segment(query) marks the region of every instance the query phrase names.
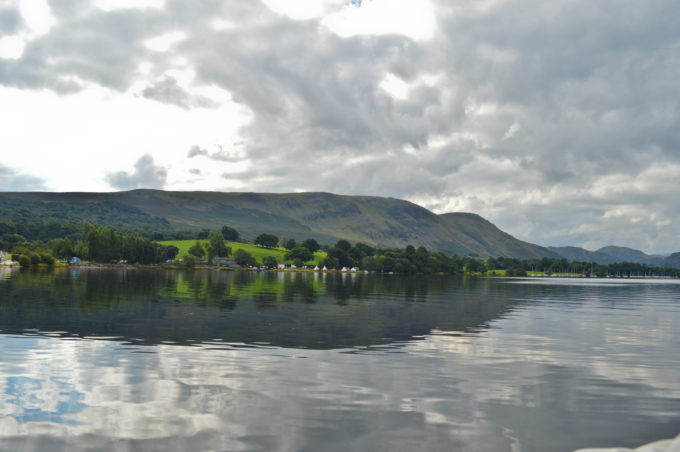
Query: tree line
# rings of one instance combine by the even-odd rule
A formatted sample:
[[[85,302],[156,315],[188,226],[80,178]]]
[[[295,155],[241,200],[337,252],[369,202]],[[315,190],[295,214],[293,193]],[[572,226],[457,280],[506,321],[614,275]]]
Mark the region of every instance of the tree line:
[[[353,245],[348,240],[340,239],[333,246],[321,245],[311,237],[298,244],[296,239],[264,233],[256,237],[253,243],[264,248],[282,247],[287,250],[284,259],[299,267],[312,262],[317,251],[326,249],[326,256],[319,265],[331,270],[354,269],[391,273],[442,273],[446,274],[467,273],[490,274],[502,273],[508,276],[526,276],[532,272],[541,272],[545,274],[566,273],[583,275],[632,277],[639,276],[659,276],[680,277],[680,270],[629,262],[601,265],[589,262],[571,262],[566,259],[521,259],[500,257],[486,259],[429,251],[425,247],[379,248],[359,242]],[[10,250],[14,259],[26,266],[42,263],[53,264],[56,259],[69,259],[76,257],[94,262],[121,262],[148,264],[163,263],[177,258],[178,247],[158,244],[151,236],[87,223],[76,234],[73,223],[47,223],[42,226],[52,228],[52,232],[41,235],[65,234],[50,240],[29,240],[15,231],[34,234],[36,230],[26,232],[27,225],[19,221],[12,222],[3,220],[0,224],[0,249]],[[190,266],[197,259],[233,256],[232,250],[224,241],[244,241],[237,230],[227,225],[213,231],[206,228],[192,234],[198,239],[208,239],[206,246],[197,241],[181,259]],[[279,263],[274,256],[265,256],[260,264],[248,251],[238,248],[233,255],[238,265],[245,266],[261,265],[274,269]]]

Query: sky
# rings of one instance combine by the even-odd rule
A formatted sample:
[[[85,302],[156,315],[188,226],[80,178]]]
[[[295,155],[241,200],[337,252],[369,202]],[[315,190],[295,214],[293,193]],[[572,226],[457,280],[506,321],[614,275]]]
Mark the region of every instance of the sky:
[[[137,189],[279,192],[324,191],[340,194],[385,196],[409,200],[439,213],[461,211],[477,213],[516,237],[540,245],[598,247],[615,244],[654,253],[679,252],[680,98],[680,16],[673,0],[362,0],[0,0],[0,191],[111,191]]]

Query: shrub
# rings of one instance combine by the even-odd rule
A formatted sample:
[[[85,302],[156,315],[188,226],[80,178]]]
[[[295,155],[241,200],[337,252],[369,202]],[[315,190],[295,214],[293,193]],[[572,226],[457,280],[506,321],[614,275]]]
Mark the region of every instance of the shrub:
[[[27,254],[31,261],[32,266],[33,265],[36,265],[40,263],[41,262],[41,258],[40,257],[37,253],[31,252],[30,252]]]
[[[238,249],[234,254],[234,258],[236,262],[239,266],[252,266],[256,265],[256,260],[251,254],[246,251],[242,249]]]
[[[49,265],[54,265],[55,261],[55,258],[51,255],[46,253],[42,253],[39,255],[41,263],[43,263]]]
[[[278,262],[276,258],[272,256],[267,256],[262,259],[262,261],[263,265],[269,268],[276,268],[278,264]]]
[[[185,254],[181,256],[179,260],[181,261],[180,264],[185,268],[189,269],[193,269],[195,266],[195,260],[194,256],[187,254]]]
[[[23,267],[30,267],[31,265],[31,258],[28,256],[23,254],[19,256],[19,262],[22,268]]]

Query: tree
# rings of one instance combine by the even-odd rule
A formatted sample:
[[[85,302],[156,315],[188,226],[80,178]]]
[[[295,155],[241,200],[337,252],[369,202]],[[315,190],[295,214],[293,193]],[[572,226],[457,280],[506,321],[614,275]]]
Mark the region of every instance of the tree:
[[[267,248],[274,248],[278,245],[279,240],[277,236],[272,234],[262,233],[255,239],[254,244]]]
[[[335,247],[328,250],[327,254],[328,258],[334,259],[337,263],[336,268],[341,269],[339,268],[346,267],[351,267],[353,262],[348,253],[344,250],[340,248]]]
[[[289,251],[285,256],[285,260],[293,260],[298,259],[303,262],[307,262],[313,259],[313,255],[310,250],[305,247],[296,247]]]
[[[205,256],[206,253],[205,250],[199,241],[196,241],[194,245],[188,250],[189,254],[190,254],[201,259]]]
[[[31,259],[29,256],[22,254],[19,258],[19,262],[21,267],[30,267],[32,262],[31,263]]]
[[[231,241],[238,241],[239,239],[239,234],[237,230],[226,225],[222,227],[221,232],[224,239],[224,240]]]
[[[256,260],[251,254],[246,251],[242,249],[238,249],[234,254],[234,258],[236,262],[239,266],[252,266],[256,265]]]
[[[262,262],[263,265],[270,269],[275,268],[278,266],[278,262],[276,258],[272,256],[265,256],[267,257],[263,257]]]
[[[198,233],[197,238],[200,240],[204,240],[208,238],[210,234],[210,230],[208,228],[204,228]]]
[[[230,249],[226,245],[222,233],[218,231],[214,231],[210,236],[209,242],[207,248],[208,257],[211,261],[215,257],[228,257],[230,253]]]
[[[51,250],[53,255],[59,258],[64,259],[69,259],[74,256],[74,251],[72,243],[67,237],[62,239],[54,239],[51,244]]]
[[[166,247],[166,255],[167,259],[173,260],[178,254],[179,252],[179,248],[173,245],[170,245]]]
[[[318,251],[320,249],[320,245],[319,244],[316,240],[312,238],[308,238],[303,242],[301,246],[307,248],[310,252],[314,253]]]
[[[293,248],[297,247],[297,243],[295,239],[291,238],[283,237],[280,241],[281,246],[286,249],[288,250],[292,250]]]
[[[193,269],[195,266],[195,260],[194,256],[187,254],[183,254],[180,259],[182,266],[183,266],[188,269]]]
[[[375,248],[363,243],[359,242],[353,247],[357,250],[364,256],[374,256],[375,254],[376,249]]]
[[[346,253],[350,250],[352,246],[351,245],[347,240],[341,239],[335,244],[334,248],[336,248],[345,251]]]

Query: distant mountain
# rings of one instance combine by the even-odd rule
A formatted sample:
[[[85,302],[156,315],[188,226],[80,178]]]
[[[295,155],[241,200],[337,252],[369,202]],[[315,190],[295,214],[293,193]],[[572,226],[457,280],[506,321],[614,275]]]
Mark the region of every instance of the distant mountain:
[[[641,251],[625,247],[607,246],[596,251],[607,254],[615,257],[617,262],[637,262],[649,265],[657,265],[664,259],[659,256],[648,255]]]
[[[332,244],[340,238],[385,247],[401,247],[410,244],[453,253],[483,257],[498,256],[525,258],[560,257],[556,252],[514,238],[478,215],[467,213],[454,213],[438,215],[418,205],[400,199],[364,196],[344,196],[325,193],[299,193],[281,194],[202,192],[170,192],[155,190],[135,190],[125,192],[103,193],[53,193],[45,192],[15,193],[0,193],[0,217],[8,219],[19,213],[25,218],[78,222],[90,221],[105,225],[124,226],[127,217],[130,221],[130,226],[150,230],[219,228],[224,225],[234,227],[246,238],[251,240],[261,233],[267,232],[300,240],[313,236],[322,243]]]
[[[617,261],[615,257],[606,253],[598,251],[590,251],[583,248],[570,246],[564,247],[549,247],[549,249],[570,261],[583,262],[592,262],[603,265],[613,263]]]
[[[680,252],[676,252],[667,257],[662,260],[660,265],[667,267],[678,268],[680,268]]]
[[[607,246],[594,251],[590,251],[583,248],[575,247],[549,247],[550,250],[571,261],[588,262],[592,262],[603,265],[619,262],[634,262],[652,266],[664,266],[680,268],[680,253],[676,253],[668,257],[657,255],[649,255],[641,251],[626,247],[611,246]]]

